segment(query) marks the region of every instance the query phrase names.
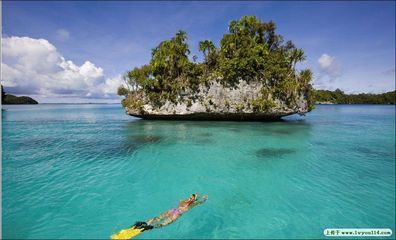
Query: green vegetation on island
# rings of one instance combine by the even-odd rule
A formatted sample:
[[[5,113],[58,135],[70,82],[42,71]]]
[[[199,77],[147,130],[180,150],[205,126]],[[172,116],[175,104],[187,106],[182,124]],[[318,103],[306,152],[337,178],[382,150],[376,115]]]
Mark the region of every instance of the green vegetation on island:
[[[204,40],[198,43],[198,48],[203,54],[204,58],[203,62],[197,62],[197,56],[191,56],[185,31],[178,31],[172,39],[163,41],[153,49],[150,62],[146,65],[134,68],[125,75],[125,85],[119,87],[118,94],[126,97],[122,102],[123,106],[143,112],[143,105],[148,103],[158,109],[167,102],[177,105],[181,102],[186,102],[188,107],[199,100],[197,96],[203,86],[208,86],[214,82],[219,83],[224,87],[230,89],[236,88],[240,81],[259,84],[258,96],[254,98],[244,98],[242,103],[235,103],[225,100],[225,106],[238,105],[235,109],[247,109],[255,113],[270,112],[282,103],[282,109],[286,108],[304,112],[309,111],[314,107],[313,90],[311,85],[312,73],[309,69],[297,70],[295,65],[305,59],[303,50],[298,48],[290,41],[284,41],[283,37],[275,33],[276,27],[274,22],[265,23],[253,16],[244,16],[239,20],[229,22],[228,32],[221,38],[218,48],[211,40]],[[304,101],[304,106],[296,110],[300,101]],[[208,105],[217,105],[209,100]],[[201,98],[201,104],[206,104]]]
[[[37,104],[39,103],[35,100],[29,97],[25,96],[15,96],[10,94],[6,94],[4,91],[3,86],[1,86],[1,100],[2,104]]]
[[[395,104],[396,100],[395,91],[392,91],[380,94],[371,94],[367,93],[353,94],[346,94],[339,89],[334,90],[336,91],[322,90],[315,90],[314,98],[316,103],[320,103],[343,104]]]

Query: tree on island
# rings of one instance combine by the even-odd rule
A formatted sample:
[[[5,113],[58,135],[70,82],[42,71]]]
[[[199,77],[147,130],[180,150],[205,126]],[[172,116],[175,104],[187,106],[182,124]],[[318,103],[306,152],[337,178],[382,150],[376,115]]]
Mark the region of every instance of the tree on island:
[[[249,104],[258,112],[269,110],[275,105],[275,98],[284,101],[290,106],[294,106],[297,98],[301,94],[305,96],[309,110],[313,108],[312,87],[310,83],[313,74],[308,68],[300,71],[295,69],[296,64],[304,60],[305,56],[303,50],[296,48],[291,41],[284,42],[283,37],[275,33],[276,28],[275,23],[271,21],[267,23],[263,22],[254,16],[244,16],[239,20],[230,22],[228,32],[223,36],[217,49],[210,39],[199,42],[198,47],[205,57],[202,63],[190,62],[189,57],[190,51],[187,42],[187,37],[185,31],[178,31],[174,37],[169,40],[165,40],[152,50],[152,57],[149,64],[133,69],[127,73],[129,90],[125,85],[119,88],[119,94],[127,97],[123,101],[123,106],[141,107],[143,96],[147,96],[154,105],[160,107],[167,101],[177,103],[183,93],[187,92],[191,95],[197,92],[200,86],[214,80],[220,82],[223,86],[232,87],[236,86],[240,80],[261,82],[263,86],[261,90],[261,97],[249,100]]]
[[[1,86],[1,102],[4,103],[5,95],[5,94],[2,84]]]
[[[1,100],[2,104],[37,104],[39,103],[35,100],[29,97],[25,96],[15,96],[10,94],[6,94],[2,85],[1,86]]]

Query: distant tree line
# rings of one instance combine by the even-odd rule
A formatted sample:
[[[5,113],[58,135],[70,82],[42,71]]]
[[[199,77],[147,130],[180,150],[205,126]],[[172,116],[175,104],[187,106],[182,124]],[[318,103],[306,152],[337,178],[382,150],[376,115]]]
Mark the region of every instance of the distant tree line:
[[[396,98],[395,91],[392,91],[380,94],[361,93],[359,94],[346,94],[339,89],[334,90],[336,91],[324,90],[314,90],[314,96],[315,102],[319,103],[323,103],[348,104],[395,104]]]
[[[200,85],[207,84],[211,81],[217,81],[226,86],[233,87],[241,80],[262,82],[264,87],[261,89],[262,97],[257,99],[251,100],[251,104],[259,111],[265,110],[274,105],[275,98],[282,100],[292,107],[295,103],[298,96],[303,94],[308,101],[309,108],[313,108],[312,87],[310,83],[313,74],[309,69],[297,70],[295,65],[305,59],[304,51],[298,48],[290,41],[284,41],[282,36],[275,33],[276,27],[274,22],[265,23],[253,16],[244,16],[239,20],[229,22],[228,32],[223,35],[217,48],[211,40],[203,40],[198,43],[198,48],[203,54],[204,58],[203,62],[197,62],[197,56],[190,56],[186,32],[180,30],[169,40],[162,41],[158,46],[153,49],[150,62],[143,66],[134,68],[125,75],[125,84],[118,89],[118,94],[126,97],[122,104],[141,104],[140,100],[143,95],[148,97],[152,103],[161,106],[166,101],[177,102],[185,92],[192,95],[198,91]]]

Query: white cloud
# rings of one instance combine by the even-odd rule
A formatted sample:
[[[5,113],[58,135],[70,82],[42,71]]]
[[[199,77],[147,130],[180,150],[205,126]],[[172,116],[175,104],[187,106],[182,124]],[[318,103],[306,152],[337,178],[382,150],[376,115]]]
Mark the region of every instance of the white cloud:
[[[122,75],[118,75],[118,76],[111,78],[107,78],[103,84],[102,87],[103,92],[106,94],[110,95],[114,93],[119,86],[124,84],[123,78]]]
[[[326,75],[332,79],[334,79],[340,76],[341,76],[341,66],[336,60],[336,58],[325,53],[326,54],[322,54],[320,58],[318,60],[319,68],[320,72],[324,75]]]
[[[58,40],[63,41],[65,41],[69,39],[70,35],[69,31],[68,31],[65,29],[58,29],[56,32],[56,36]]]
[[[342,76],[341,66],[334,56],[331,56],[325,53],[321,55],[317,61],[318,63],[318,73],[316,78],[314,79],[313,84],[315,88],[320,89],[325,89],[334,90],[340,79],[341,74]]]
[[[116,94],[117,88],[122,82],[121,76],[110,78],[106,78],[103,69],[89,61],[85,61],[80,67],[70,60],[66,60],[57,50],[56,47],[44,39],[35,39],[27,37],[7,37],[2,39],[2,46],[3,62],[1,63],[2,71],[2,83],[5,87],[7,92],[18,94],[37,95],[48,97],[103,98],[109,98],[118,99]]]

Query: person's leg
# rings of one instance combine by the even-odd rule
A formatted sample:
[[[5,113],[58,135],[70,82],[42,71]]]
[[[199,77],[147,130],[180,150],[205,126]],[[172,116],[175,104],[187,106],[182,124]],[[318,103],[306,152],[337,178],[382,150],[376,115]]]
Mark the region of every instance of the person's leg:
[[[159,221],[168,215],[168,210],[166,211],[157,217],[152,218],[146,221],[147,224],[150,225],[155,222],[158,222]]]
[[[165,219],[164,220],[162,223],[154,225],[155,228],[160,228],[169,224],[176,220],[176,219],[180,217],[180,215],[176,215],[176,216],[169,217]]]

